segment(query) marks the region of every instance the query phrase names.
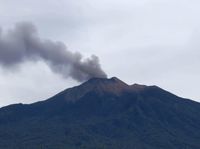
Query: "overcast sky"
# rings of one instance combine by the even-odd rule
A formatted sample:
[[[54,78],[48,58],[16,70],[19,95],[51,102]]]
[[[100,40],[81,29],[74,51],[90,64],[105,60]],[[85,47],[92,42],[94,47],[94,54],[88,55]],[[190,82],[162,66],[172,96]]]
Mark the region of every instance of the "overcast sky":
[[[16,0],[0,0],[0,20],[1,32],[13,28],[16,23],[21,22],[30,22],[36,26],[40,37],[54,41],[61,41],[66,44],[68,50],[75,52],[76,51],[80,52],[86,57],[94,54],[99,57],[102,68],[105,70],[109,77],[116,76],[129,84],[136,83],[150,85],[156,85],[161,87],[182,97],[193,99],[200,102],[200,94],[199,90],[200,80],[200,17],[200,2],[197,0]],[[41,60],[36,62],[27,62],[21,65],[20,69],[11,71],[0,67],[0,106],[21,102],[28,103],[45,99],[66,88],[81,84],[71,79],[66,79],[55,73]]]

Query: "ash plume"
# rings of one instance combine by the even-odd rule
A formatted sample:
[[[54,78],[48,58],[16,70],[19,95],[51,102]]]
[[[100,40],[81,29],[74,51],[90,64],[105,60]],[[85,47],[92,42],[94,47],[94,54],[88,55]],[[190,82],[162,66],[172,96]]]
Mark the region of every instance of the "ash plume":
[[[60,74],[65,78],[70,77],[78,81],[84,81],[93,77],[98,77],[103,78],[107,77],[106,73],[102,69],[97,56],[93,55],[91,57],[84,59],[81,53],[69,51],[64,43],[52,41],[47,39],[41,39],[38,34],[37,29],[32,23],[22,22],[24,23],[17,23],[14,28],[9,30],[4,33],[0,27],[0,64],[3,68],[10,69],[14,68],[27,61],[37,61],[41,60],[45,62],[50,68],[54,72]]]

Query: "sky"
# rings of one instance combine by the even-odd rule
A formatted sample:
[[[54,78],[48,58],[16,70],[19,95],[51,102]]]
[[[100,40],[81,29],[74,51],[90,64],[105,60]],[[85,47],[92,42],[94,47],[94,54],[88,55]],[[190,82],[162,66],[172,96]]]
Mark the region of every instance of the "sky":
[[[58,41],[64,43],[69,51],[81,53],[83,57],[87,58],[94,54],[98,56],[101,67],[107,74],[109,78],[115,76],[129,84],[134,84],[134,83],[159,86],[179,96],[198,101],[200,101],[199,85],[200,83],[200,41],[200,21],[199,17],[200,13],[200,2],[197,0],[109,0],[27,0],[0,0],[0,32],[4,33],[14,28],[17,23],[24,22],[28,22],[32,24],[37,28],[38,36],[42,39],[47,39],[56,42]],[[35,61],[25,61],[16,69],[7,69],[0,66],[0,106],[16,103],[31,103],[37,101],[46,99],[67,88],[82,83],[70,77],[66,78],[53,71],[45,61],[41,60]]]

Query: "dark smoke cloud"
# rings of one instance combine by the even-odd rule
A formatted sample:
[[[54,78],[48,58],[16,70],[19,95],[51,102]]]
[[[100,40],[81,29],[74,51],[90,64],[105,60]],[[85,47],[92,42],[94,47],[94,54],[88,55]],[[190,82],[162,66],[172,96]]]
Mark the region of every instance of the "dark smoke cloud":
[[[42,40],[38,35],[36,27],[32,23],[17,23],[14,28],[3,33],[0,27],[0,64],[5,68],[9,69],[14,68],[23,63],[27,61],[35,61],[42,60],[46,62],[53,72],[60,74],[65,77],[70,77],[78,81],[83,81],[89,79],[93,77],[107,77],[106,73],[102,69],[100,65],[98,57],[94,55],[88,58],[84,59],[80,53],[74,53],[68,50],[65,44],[61,42],[57,42],[49,40]]]

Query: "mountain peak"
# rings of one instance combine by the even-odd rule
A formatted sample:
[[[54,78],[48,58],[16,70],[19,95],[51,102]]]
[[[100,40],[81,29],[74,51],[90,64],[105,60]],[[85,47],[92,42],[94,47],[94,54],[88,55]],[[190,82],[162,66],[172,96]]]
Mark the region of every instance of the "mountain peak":
[[[145,88],[149,86],[137,84],[136,83],[130,86],[132,90],[136,91],[140,91],[145,89]]]
[[[111,84],[116,84],[114,85],[118,84],[119,86],[119,84],[123,85],[128,86],[127,84],[116,77],[111,77],[113,78],[92,78],[87,81],[84,83],[82,84],[90,83],[94,83],[95,85],[104,84],[104,85]]]
[[[130,86],[122,81],[116,77],[111,77],[113,78],[92,78],[80,85],[69,89],[65,90],[58,95],[64,95],[66,101],[74,101],[78,100],[85,95],[90,92],[95,92],[99,94],[110,93],[108,94],[113,94],[118,96],[119,95],[123,92],[129,90],[130,90]]]
[[[122,91],[127,89],[128,87],[129,89],[129,85],[128,85],[116,77],[113,77],[108,79],[106,78],[93,78],[87,81],[80,86],[83,86],[85,88],[90,88],[95,90],[99,92],[108,92],[112,93],[117,94],[121,93]]]
[[[87,81],[84,83],[82,84],[91,83],[98,83],[96,84],[101,83],[114,83],[127,84],[125,83],[116,77],[111,77],[113,78],[92,78]]]
[[[129,85],[122,81],[116,77],[111,77],[113,78],[92,78],[78,86],[65,90],[59,94],[57,95],[62,95],[62,100],[64,96],[64,99],[67,101],[71,101],[73,102],[78,100],[83,97],[87,94],[93,92],[93,93],[97,93],[99,95],[111,94],[117,96],[119,96],[126,92],[133,92],[137,93],[146,89],[149,86],[136,84],[130,85]]]

